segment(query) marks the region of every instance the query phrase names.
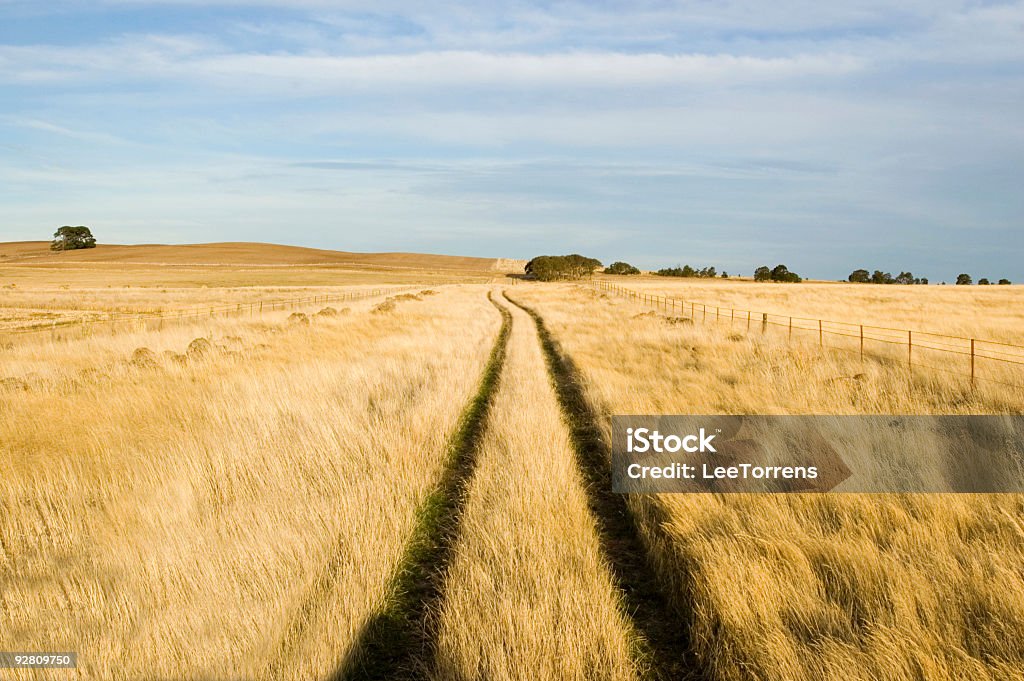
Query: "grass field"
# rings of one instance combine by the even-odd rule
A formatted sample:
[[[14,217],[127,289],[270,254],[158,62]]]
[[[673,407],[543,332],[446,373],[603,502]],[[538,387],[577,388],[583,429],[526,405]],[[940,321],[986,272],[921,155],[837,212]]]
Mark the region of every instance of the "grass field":
[[[796,285],[728,279],[675,278],[645,275],[636,277],[602,277],[606,281],[650,294],[665,295],[712,306],[781,315],[851,322],[860,324],[916,330],[1024,344],[1024,311],[1019,303],[1022,297],[1022,286],[964,286],[946,285],[915,286],[806,282]]]
[[[1019,496],[868,495],[790,496],[726,495],[631,496],[634,513],[679,608],[688,618],[695,650],[712,679],[1024,678],[1024,573],[1024,500]],[[1021,391],[967,392],[962,385],[927,376],[911,381],[905,371],[870,368],[861,381],[834,381],[860,367],[846,356],[734,335],[713,325],[668,325],[656,317],[635,318],[640,306],[575,288],[537,287],[513,292],[543,315],[564,352],[574,360],[608,438],[609,414],[674,413],[1021,413],[1024,408]]]
[[[315,251],[239,246],[109,248],[66,259],[17,243],[0,248],[0,330],[94,317],[90,332],[7,333],[0,353],[0,650],[78,650],[77,678],[300,679],[385,678],[482,679],[1024,679],[1024,497],[1005,495],[613,495],[605,457],[611,413],[1024,414],[1024,391],[891,363],[860,359],[788,337],[689,321],[581,285],[517,283],[502,273],[515,263],[389,255],[352,264]],[[1019,341],[1024,325],[1019,287],[882,287],[833,284],[762,285],[739,281],[690,282],[641,277],[615,280],[636,289],[723,305]],[[320,302],[177,321],[108,323],[109,316],[345,293],[366,294],[347,303]],[[18,671],[11,678],[53,678],[51,673]]]

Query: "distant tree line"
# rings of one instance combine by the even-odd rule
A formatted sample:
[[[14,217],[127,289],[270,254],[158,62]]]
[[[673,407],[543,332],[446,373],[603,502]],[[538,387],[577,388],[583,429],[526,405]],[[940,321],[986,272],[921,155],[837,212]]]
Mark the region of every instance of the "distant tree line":
[[[879,270],[870,273],[865,269],[856,269],[848,277],[848,282],[855,283],[892,284],[905,285],[927,285],[929,282],[927,278],[923,278],[915,277],[910,271],[902,272],[895,277],[890,273]]]
[[[591,276],[596,269],[600,268],[602,264],[599,260],[575,254],[555,256],[538,256],[530,260],[524,268],[527,276],[540,281],[549,281],[578,279]]]
[[[623,275],[635,275],[640,274],[640,270],[637,268],[625,262],[617,261],[604,269],[604,274]]]
[[[699,270],[694,268],[689,265],[685,265],[681,267],[665,268],[656,271],[656,274],[661,276],[678,277],[713,278],[720,276],[723,278],[729,278],[728,273],[723,271],[719,276],[715,267],[705,267]]]
[[[956,283],[958,285],[970,285],[974,282],[970,274],[962,273],[957,276]],[[978,280],[977,285],[991,285],[991,281],[987,278],[982,277]],[[1012,282],[1008,279],[1002,278],[997,281],[998,285],[1010,285]]]
[[[803,280],[797,273],[789,271],[786,265],[780,264],[770,269],[766,266],[757,267],[754,273],[754,280],[762,282],[768,281],[790,283],[798,283]]]
[[[877,270],[870,274],[866,269],[856,269],[848,277],[848,281],[854,283],[863,283],[909,285],[925,285],[929,284],[928,278],[916,277],[910,272],[903,272],[894,277],[890,273]],[[956,278],[956,285],[973,285],[973,279],[969,274],[961,273]],[[978,280],[978,285],[988,285],[992,282],[985,277]],[[1010,285],[1011,281],[1004,278],[998,280],[998,285]]]

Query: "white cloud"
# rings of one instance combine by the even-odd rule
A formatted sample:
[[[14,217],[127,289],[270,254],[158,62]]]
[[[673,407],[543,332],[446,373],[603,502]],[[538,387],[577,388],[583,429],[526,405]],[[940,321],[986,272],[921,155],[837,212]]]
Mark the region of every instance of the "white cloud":
[[[392,55],[346,56],[308,54],[243,54],[212,51],[199,41],[154,37],[95,48],[25,47],[0,46],[0,81],[28,84],[35,82],[129,81],[143,78],[208,82],[235,90],[282,90],[295,94],[311,94],[352,88],[373,90],[399,87],[420,90],[435,87],[587,87],[668,86],[686,84],[725,85],[810,76],[839,76],[857,71],[865,64],[860,58],[839,54],[804,54],[785,57],[759,57],[725,54],[630,54],[611,52],[581,52],[541,54],[452,51]]]

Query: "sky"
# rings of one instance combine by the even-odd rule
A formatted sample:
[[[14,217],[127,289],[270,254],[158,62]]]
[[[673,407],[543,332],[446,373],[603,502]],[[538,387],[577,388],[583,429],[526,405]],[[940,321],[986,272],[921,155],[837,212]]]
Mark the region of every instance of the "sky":
[[[487,2],[191,0],[0,0],[0,240],[42,240],[62,224],[89,225],[101,243],[169,243],[263,241],[354,251],[412,251],[515,258],[570,252],[652,268],[689,264],[749,275],[757,265],[783,263],[806,277],[837,279],[860,267],[953,281],[958,273],[1024,281],[1024,2],[752,0],[538,2],[495,0]]]

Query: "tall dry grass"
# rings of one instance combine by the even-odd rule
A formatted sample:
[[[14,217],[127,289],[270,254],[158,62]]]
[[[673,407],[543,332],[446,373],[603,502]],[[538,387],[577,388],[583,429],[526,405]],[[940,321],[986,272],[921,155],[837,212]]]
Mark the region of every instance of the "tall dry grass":
[[[435,679],[631,679],[639,677],[630,657],[634,634],[621,612],[577,470],[567,430],[545,368],[533,321],[520,309],[510,306],[514,320],[505,364],[480,451],[452,565],[443,588]]]
[[[237,350],[137,366],[122,361],[137,343],[183,351],[191,330],[176,327],[141,338],[128,336],[34,348],[0,373],[66,362],[75,366],[0,394],[0,633],[5,650],[78,650],[81,678],[310,678],[327,676],[337,668],[365,621],[382,603],[416,517],[417,505],[434,482],[446,456],[446,441],[483,368],[501,320],[479,290],[447,290],[439,295],[404,301],[387,313],[316,319],[309,325],[264,320],[260,326],[235,328],[241,345]],[[80,352],[101,364],[94,373],[81,374]]]
[[[833,495],[701,495],[633,496],[630,501],[664,582],[689,621],[696,654],[714,679],[1024,679],[1024,499],[1018,495]],[[972,392],[960,381],[871,364],[864,368],[844,356],[779,339],[748,337],[708,325],[668,324],[660,316],[638,316],[645,308],[568,286],[521,287],[514,294],[537,309],[582,373],[590,400],[602,414],[679,413],[1022,413],[1021,392],[994,388]]]
[[[603,280],[645,293],[663,295],[709,305],[782,315],[839,321],[1024,344],[1024,286],[914,286],[803,282],[799,284],[762,283],[748,280],[692,279],[652,276],[632,277],[603,277]]]

